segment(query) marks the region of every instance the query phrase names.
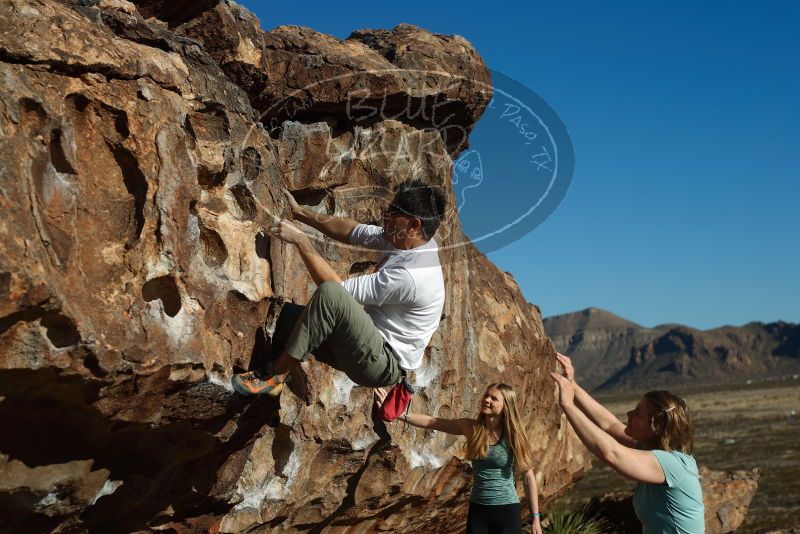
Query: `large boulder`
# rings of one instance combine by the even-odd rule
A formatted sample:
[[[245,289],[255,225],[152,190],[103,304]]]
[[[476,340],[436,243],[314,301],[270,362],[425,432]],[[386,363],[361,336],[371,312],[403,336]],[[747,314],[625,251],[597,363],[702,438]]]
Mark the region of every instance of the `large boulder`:
[[[361,530],[426,528],[444,532],[462,529],[470,482],[468,465],[457,458],[462,442],[449,436],[374,421],[369,388],[356,387],[343,374],[312,359],[279,399],[243,399],[230,392],[231,373],[264,364],[284,302],[305,302],[314,288],[293,249],[268,238],[265,228],[286,212],[281,188],[293,189],[303,203],[321,211],[372,220],[386,206],[392,186],[412,175],[444,188],[452,201],[452,156],[440,131],[399,120],[336,122],[294,116],[270,136],[251,104],[254,95],[212,53],[181,31],[223,4],[196,4],[197,11],[160,16],[160,2],[7,0],[0,3],[0,223],[4,236],[0,250],[0,452],[0,512],[10,530],[139,530],[143,529],[306,530],[345,526]],[[419,388],[413,408],[444,416],[471,415],[486,382],[503,380],[516,386],[535,455],[543,500],[563,491],[589,465],[586,452],[565,426],[548,373],[554,369],[554,349],[543,332],[539,310],[525,301],[511,275],[499,271],[465,239],[456,214],[452,212],[438,234],[448,294],[441,326],[426,353],[425,365],[413,378]],[[382,61],[388,60],[363,44],[286,30],[294,47],[318,47],[320,55],[349,69],[361,59],[348,56],[352,46]],[[365,271],[375,254],[320,240],[318,246],[342,277]],[[292,87],[276,85],[271,88],[276,99]]]
[[[759,470],[729,472],[715,471],[702,467],[700,471],[706,512],[705,517],[706,533],[713,534],[735,532],[744,522],[751,501],[755,495],[758,485],[760,474]]]

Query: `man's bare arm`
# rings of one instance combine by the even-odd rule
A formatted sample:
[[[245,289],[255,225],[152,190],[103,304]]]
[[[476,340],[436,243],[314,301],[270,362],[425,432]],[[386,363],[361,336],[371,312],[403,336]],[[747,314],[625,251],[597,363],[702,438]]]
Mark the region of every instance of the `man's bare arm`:
[[[349,243],[349,236],[353,230],[359,223],[353,219],[346,217],[336,217],[320,213],[300,205],[299,205],[294,197],[288,190],[284,189],[284,194],[290,207],[293,218],[318,230],[327,236],[338,241],[345,243]]]
[[[288,243],[295,245],[313,281],[318,285],[328,281],[341,283],[341,279],[326,260],[322,257],[314,247],[307,235],[289,221],[285,220],[281,220],[271,227],[271,234]]]

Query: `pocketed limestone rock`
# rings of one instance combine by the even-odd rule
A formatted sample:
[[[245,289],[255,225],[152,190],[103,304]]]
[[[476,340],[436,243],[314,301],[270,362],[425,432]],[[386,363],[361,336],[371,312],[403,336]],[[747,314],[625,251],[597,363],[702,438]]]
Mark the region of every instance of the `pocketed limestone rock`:
[[[483,61],[468,41],[461,37],[434,34],[420,28],[404,24],[392,30],[359,30],[344,41],[300,26],[283,26],[264,32],[257,18],[250,12],[232,2],[218,2],[198,13],[185,12],[192,18],[175,28],[180,32],[200,41],[227,74],[247,92],[262,121],[272,131],[278,131],[285,120],[308,122],[327,121],[334,130],[349,130],[354,125],[367,126],[386,119],[403,121],[417,128],[438,131],[453,158],[468,147],[468,135],[490,101],[492,94],[491,77]],[[140,2],[155,15],[173,24],[178,20],[173,11],[153,10],[150,0]]]

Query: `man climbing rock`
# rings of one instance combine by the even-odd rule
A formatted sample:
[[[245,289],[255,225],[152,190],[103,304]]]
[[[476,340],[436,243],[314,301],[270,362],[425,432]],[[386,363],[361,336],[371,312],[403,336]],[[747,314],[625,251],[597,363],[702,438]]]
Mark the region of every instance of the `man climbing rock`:
[[[444,281],[438,254],[438,245],[433,237],[443,218],[446,202],[440,188],[428,185],[419,180],[408,180],[397,187],[393,199],[382,215],[382,226],[362,224],[350,218],[324,215],[299,205],[289,191],[284,191],[294,219],[313,227],[329,237],[349,244],[383,251],[376,272],[342,281],[325,259],[319,255],[308,236],[291,222],[282,219],[271,228],[271,234],[296,247],[308,271],[318,288],[298,319],[283,351],[275,362],[273,374],[261,369],[236,375],[232,379],[233,389],[244,395],[279,395],[287,375],[313,352],[322,347],[332,356],[334,364],[356,383],[363,386],[380,387],[398,383],[404,371],[419,368],[427,344],[438,327],[445,299]]]

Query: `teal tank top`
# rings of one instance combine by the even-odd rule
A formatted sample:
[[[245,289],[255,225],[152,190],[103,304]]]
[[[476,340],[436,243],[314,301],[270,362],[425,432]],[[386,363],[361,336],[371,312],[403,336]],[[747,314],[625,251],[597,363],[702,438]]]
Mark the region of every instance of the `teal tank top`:
[[[499,442],[490,446],[487,455],[482,458],[471,461],[473,469],[473,483],[470,501],[477,504],[486,505],[502,505],[520,503],[516,490],[514,475],[514,458],[504,438]]]
[[[651,450],[661,466],[665,476],[665,482],[661,484],[638,483],[633,499],[634,510],[643,525],[643,534],[700,534],[704,533],[704,503],[699,473],[695,459],[687,454],[675,451]]]

